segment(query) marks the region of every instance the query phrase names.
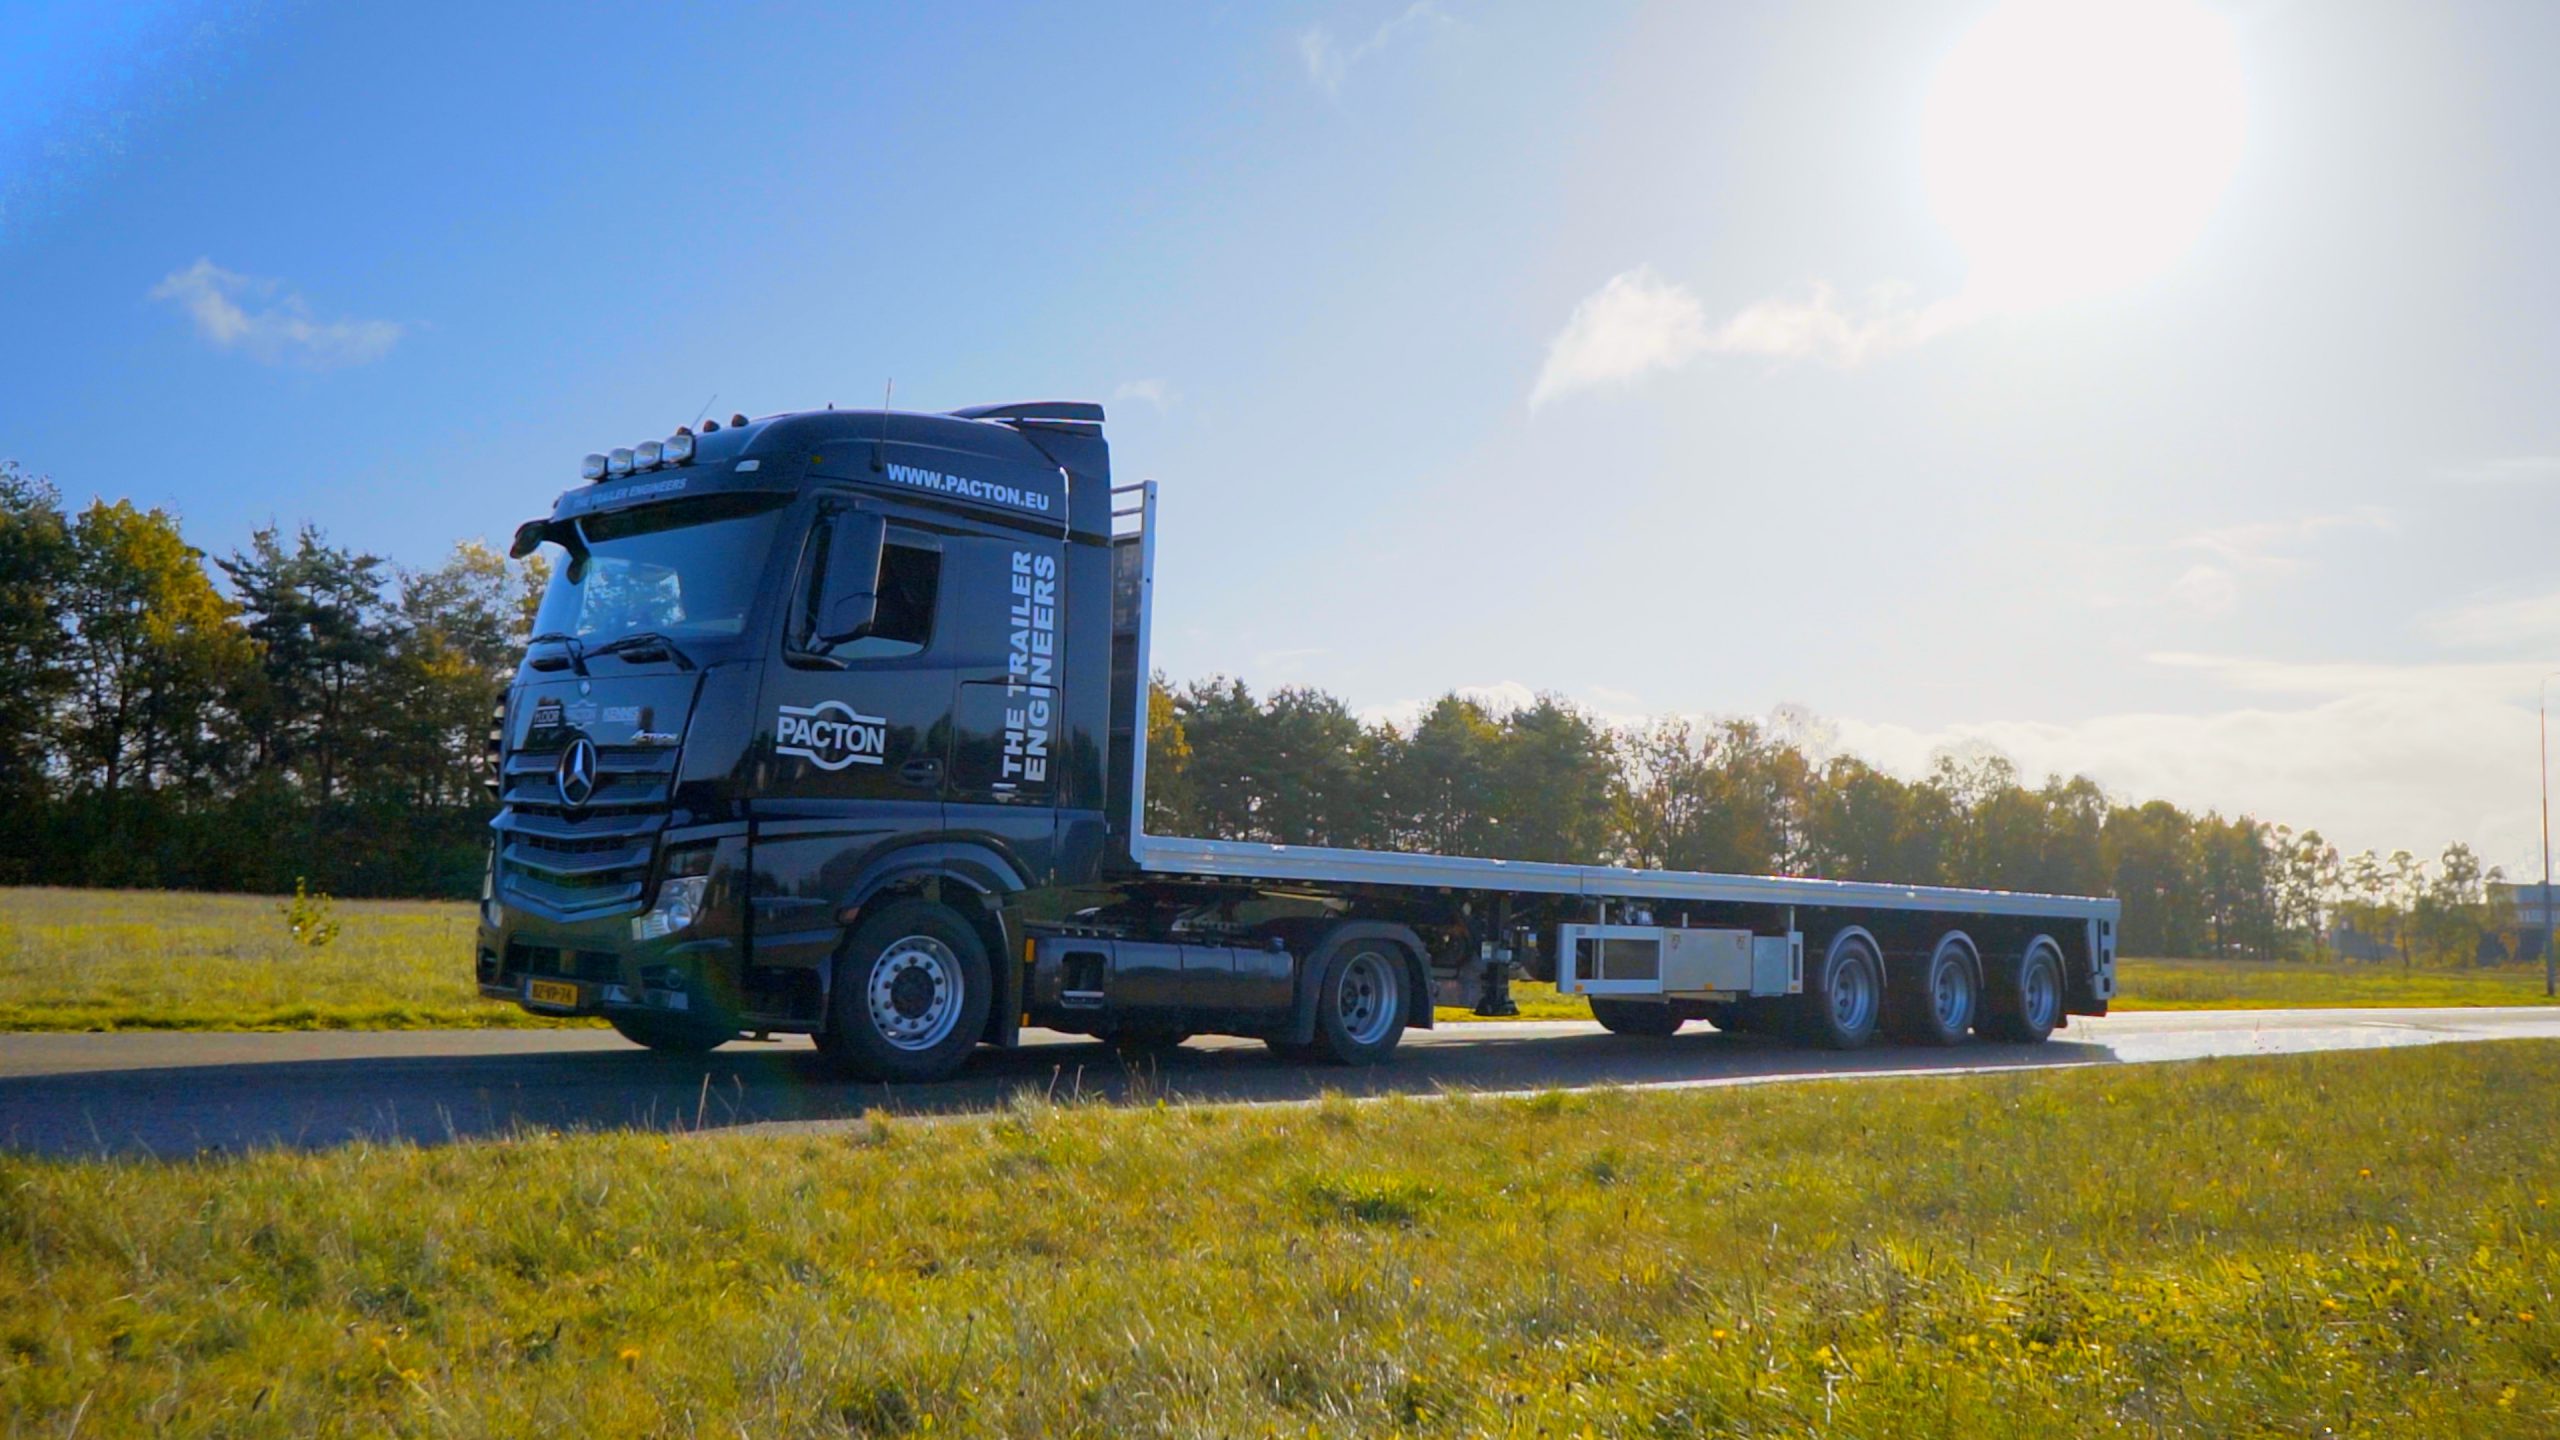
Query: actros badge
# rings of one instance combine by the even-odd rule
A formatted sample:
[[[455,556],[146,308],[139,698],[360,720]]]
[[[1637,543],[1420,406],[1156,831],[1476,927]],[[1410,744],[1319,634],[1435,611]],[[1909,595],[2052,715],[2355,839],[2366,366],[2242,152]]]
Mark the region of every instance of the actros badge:
[[[887,738],[885,717],[862,716],[845,703],[829,700],[810,707],[779,706],[776,754],[804,758],[822,770],[837,771],[855,764],[884,764]]]

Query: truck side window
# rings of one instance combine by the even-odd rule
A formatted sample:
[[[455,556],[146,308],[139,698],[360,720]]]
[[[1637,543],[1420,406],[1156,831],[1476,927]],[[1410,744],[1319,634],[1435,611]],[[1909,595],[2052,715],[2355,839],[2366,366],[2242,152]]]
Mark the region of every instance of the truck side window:
[[[929,642],[936,604],[941,552],[891,543],[884,548],[877,618],[873,633],[845,649],[850,656],[917,653]]]
[[[826,652],[834,660],[851,661],[903,657],[920,653],[930,640],[937,599],[941,555],[939,550],[891,542],[883,550],[877,614],[872,633]],[[825,568],[825,531],[821,529],[814,544],[795,628],[799,648],[813,649],[808,640]]]

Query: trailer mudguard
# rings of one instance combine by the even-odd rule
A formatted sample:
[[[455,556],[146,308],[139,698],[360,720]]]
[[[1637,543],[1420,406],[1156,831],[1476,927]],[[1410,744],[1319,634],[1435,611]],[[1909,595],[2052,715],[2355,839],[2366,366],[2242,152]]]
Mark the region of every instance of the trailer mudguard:
[[[1405,955],[1410,1003],[1407,1028],[1433,1028],[1433,1012],[1427,967],[1423,957],[1428,953],[1418,934],[1406,925],[1386,922],[1347,921],[1325,926],[1298,959],[1292,1015],[1285,1038],[1293,1043],[1308,1044],[1314,1042],[1320,979],[1336,952],[1353,941],[1382,938],[1397,945]]]

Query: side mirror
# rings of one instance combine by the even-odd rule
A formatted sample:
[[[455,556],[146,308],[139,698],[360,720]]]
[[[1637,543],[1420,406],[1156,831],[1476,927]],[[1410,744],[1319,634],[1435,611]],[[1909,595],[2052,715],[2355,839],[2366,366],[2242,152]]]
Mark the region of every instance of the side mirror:
[[[812,638],[829,647],[861,638],[871,633],[877,619],[879,578],[886,538],[886,520],[876,512],[844,511],[835,517],[827,549],[826,570],[813,623]]]
[[[586,546],[575,523],[570,521],[556,522],[545,519],[526,521],[515,529],[508,554],[511,559],[521,559],[533,554],[545,543],[557,543],[570,553],[574,562],[583,561],[587,553]]]

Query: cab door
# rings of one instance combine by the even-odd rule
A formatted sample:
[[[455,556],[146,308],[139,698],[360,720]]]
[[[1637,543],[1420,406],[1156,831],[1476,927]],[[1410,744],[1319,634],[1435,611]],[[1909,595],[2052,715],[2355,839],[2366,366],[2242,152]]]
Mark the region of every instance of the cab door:
[[[955,697],[948,758],[947,823],[958,836],[977,838],[1014,857],[1036,885],[1054,877],[1057,816],[1068,766],[1062,748],[1067,731],[1060,705],[1066,628],[1063,546],[1059,540],[1010,533],[947,537],[946,562],[968,609],[965,647],[954,654]]]
[[[825,908],[874,854],[899,841],[936,835],[945,827],[943,794],[952,723],[953,644],[947,616],[944,537],[890,520],[881,557],[878,615],[871,634],[829,648],[813,641],[813,613],[836,508],[863,503],[847,500],[819,506],[807,533],[777,656],[768,667],[761,710],[754,825],[757,860],[768,908],[793,900]],[[780,928],[831,926],[826,914],[795,915]]]

